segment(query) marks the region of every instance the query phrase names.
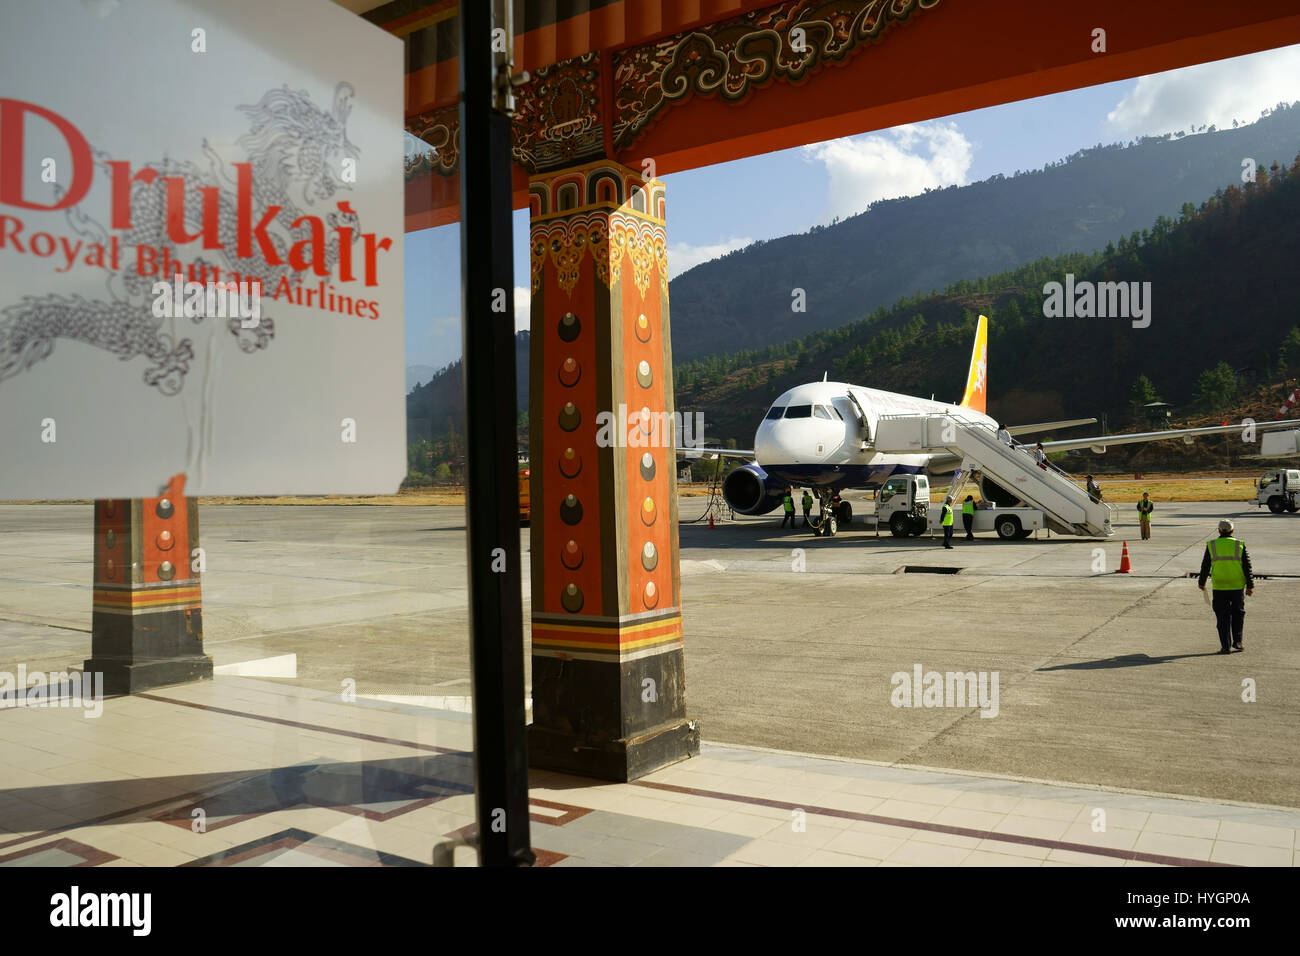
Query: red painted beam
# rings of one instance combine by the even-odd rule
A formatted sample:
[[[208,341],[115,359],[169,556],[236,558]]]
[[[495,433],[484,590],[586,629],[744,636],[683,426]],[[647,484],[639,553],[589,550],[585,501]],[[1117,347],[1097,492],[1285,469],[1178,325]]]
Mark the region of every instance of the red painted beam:
[[[1236,7],[1209,0],[1134,4],[1125,0],[1096,0],[1088,4],[1043,3],[1038,0],[987,0],[979,3],[947,1],[889,32],[876,47],[863,51],[843,67],[826,68],[799,87],[778,83],[753,95],[754,103],[738,108],[718,100],[699,98],[669,111],[618,159],[636,166],[642,157],[653,156],[659,175],[902,124],[1300,43],[1300,10],[1294,0],[1261,0]],[[1091,53],[1092,29],[1106,29],[1107,53]]]
[[[1235,56],[1300,43],[1300,6],[1293,0],[1253,0],[1248,4],[1224,4],[1219,0],[1150,0],[1136,5],[1129,0],[1094,0],[1086,4],[1045,3],[1038,0],[943,0],[938,6],[888,30],[880,41],[840,66],[826,67],[797,86],[780,81],[754,93],[742,106],[700,96],[670,108],[617,160],[639,169],[643,158],[653,156],[659,176],[800,145]],[[408,185],[407,230],[456,220],[454,179],[444,186],[423,178]],[[665,5],[667,13],[727,19],[740,4],[734,0],[680,0]],[[517,169],[514,198],[517,209],[527,205],[525,174]],[[1092,53],[1092,30],[1106,30],[1107,53]],[[653,16],[634,20],[638,32],[651,31]]]

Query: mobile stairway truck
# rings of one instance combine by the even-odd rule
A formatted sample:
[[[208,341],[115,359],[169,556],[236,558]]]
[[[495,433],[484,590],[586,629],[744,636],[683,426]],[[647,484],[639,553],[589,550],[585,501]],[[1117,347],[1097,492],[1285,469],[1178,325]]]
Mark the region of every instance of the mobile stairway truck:
[[[1005,540],[1027,537],[1040,529],[1086,537],[1110,537],[1113,533],[1114,505],[1094,499],[1068,475],[1049,464],[1042,469],[1025,450],[1004,445],[989,426],[955,413],[881,416],[874,441],[878,450],[886,453],[948,455],[960,463],[953,480],[955,511],[961,509],[958,493],[968,479],[976,476],[982,497],[995,507],[976,510],[973,531],[994,531]],[[922,474],[889,477],[877,497],[877,527],[887,526],[898,537],[921,534],[938,526],[939,505],[931,503],[928,480]]]

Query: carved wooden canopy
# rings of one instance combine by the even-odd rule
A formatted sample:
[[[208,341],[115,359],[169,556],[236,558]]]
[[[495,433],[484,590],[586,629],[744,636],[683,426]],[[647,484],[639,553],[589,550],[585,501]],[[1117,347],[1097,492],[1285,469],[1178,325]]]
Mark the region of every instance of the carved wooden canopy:
[[[1087,4],[1034,0],[625,0],[514,0],[516,70],[528,70],[532,78],[518,89],[513,141],[517,206],[525,205],[529,177],[605,158],[639,169],[650,161],[657,175],[846,135],[1300,42],[1300,10],[1294,0],[1253,0],[1248,4],[1225,4],[1218,0],[1091,0]],[[455,221],[458,184],[458,24],[456,1],[393,0],[362,15],[406,40],[408,131],[415,138],[407,153],[408,229]]]

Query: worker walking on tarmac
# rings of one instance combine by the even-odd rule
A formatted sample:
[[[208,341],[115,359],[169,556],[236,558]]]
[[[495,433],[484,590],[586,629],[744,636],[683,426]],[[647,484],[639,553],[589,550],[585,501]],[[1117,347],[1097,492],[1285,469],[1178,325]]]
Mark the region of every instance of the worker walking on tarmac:
[[[952,549],[951,539],[953,534],[954,516],[952,505],[952,499],[949,495],[943,502],[941,514],[941,524],[943,529],[944,541],[944,547],[948,549]]]
[[[784,529],[788,523],[791,530],[795,530],[795,508],[793,498],[793,491],[792,487],[787,487],[782,503],[784,511],[784,516],[781,527]]]
[[[803,526],[806,527],[810,526],[810,514],[814,501],[807,488],[805,488],[802,496]]]
[[[975,505],[973,496],[967,495],[962,505],[963,523],[966,534],[966,540],[973,540],[973,523],[975,515]]]
[[[1137,503],[1136,508],[1139,514],[1141,537],[1144,540],[1150,539],[1151,535],[1150,518],[1154,505],[1149,499],[1149,492],[1144,492],[1141,500]]]
[[[1250,560],[1243,542],[1233,536],[1234,526],[1230,520],[1225,519],[1219,522],[1217,538],[1208,542],[1199,573],[1198,586],[1204,592],[1207,578],[1211,579],[1213,594],[1212,602],[1221,647],[1220,654],[1230,654],[1229,642],[1231,637],[1231,647],[1241,652],[1244,629],[1244,596],[1253,596],[1253,575]]]

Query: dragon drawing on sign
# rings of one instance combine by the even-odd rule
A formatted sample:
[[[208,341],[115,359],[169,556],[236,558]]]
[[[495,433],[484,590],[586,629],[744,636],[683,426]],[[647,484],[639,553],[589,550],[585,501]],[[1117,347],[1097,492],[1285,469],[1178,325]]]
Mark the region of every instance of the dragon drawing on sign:
[[[347,137],[346,124],[355,90],[346,81],[337,85],[331,110],[317,110],[306,91],[290,91],[287,86],[266,92],[257,104],[237,107],[248,117],[249,131],[236,141],[251,169],[252,210],[255,221],[272,205],[281,209],[265,230],[281,263],[272,265],[265,256],[236,257],[238,213],[234,171],[205,139],[201,147],[206,164],[165,160],[146,165],[159,174],[152,182],[133,181],[130,194],[131,228],[121,233],[122,269],[108,272],[106,298],[89,299],[79,295],[28,296],[0,311],[0,385],[52,355],[57,339],[79,341],[111,353],[124,362],[143,356],[149,363],[142,380],[168,397],[180,393],[195,356],[193,339],[164,331],[164,325],[175,320],[153,315],[153,283],[172,280],[171,275],[141,275],[134,267],[132,247],[167,248],[175,259],[185,258],[188,280],[202,283],[210,272],[224,278],[235,272],[245,281],[259,281],[266,297],[286,279],[293,286],[303,279],[287,262],[292,244],[310,236],[308,224],[295,229],[292,224],[348,186],[342,176],[345,159],[356,160],[361,152]],[[184,228],[192,235],[204,221],[204,190],[216,189],[219,247],[191,256],[175,249],[167,230],[166,177],[184,178]],[[339,260],[340,226],[353,244],[360,235],[360,221],[347,202],[335,202],[335,209],[319,217],[328,227],[323,261],[331,273]],[[245,354],[265,349],[275,336],[275,322],[263,312],[255,326],[245,328],[238,317],[226,319],[226,328]],[[111,239],[107,229],[74,206],[65,213],[70,227],[80,236],[107,249]],[[108,173],[108,155],[95,150],[96,169]],[[188,320],[196,326],[206,320],[199,315]]]

